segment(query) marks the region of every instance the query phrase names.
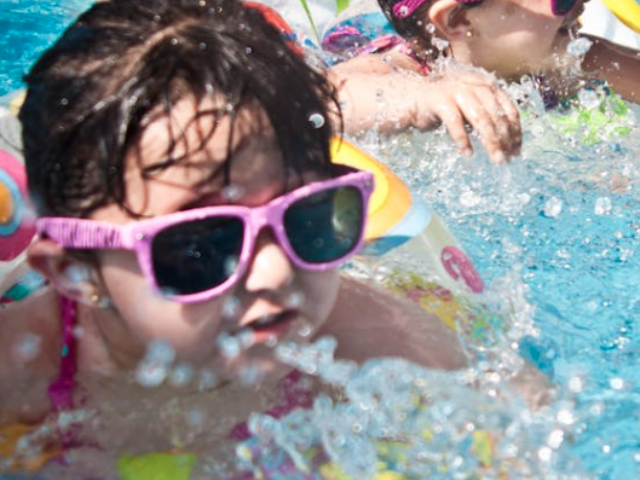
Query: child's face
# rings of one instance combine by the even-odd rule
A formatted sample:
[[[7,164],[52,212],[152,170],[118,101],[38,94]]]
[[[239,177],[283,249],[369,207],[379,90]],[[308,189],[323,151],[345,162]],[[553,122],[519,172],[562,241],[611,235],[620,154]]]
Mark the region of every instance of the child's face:
[[[226,293],[207,302],[185,304],[172,301],[155,294],[143,276],[133,251],[100,250],[99,272],[106,290],[119,314],[118,320],[106,325],[112,345],[124,345],[131,357],[139,357],[153,339],[165,339],[171,342],[181,358],[199,365],[219,366],[221,360],[216,341],[221,333],[233,334],[253,322],[266,321],[271,316],[279,316],[279,323],[260,328],[255,335],[256,344],[247,354],[249,358],[272,358],[272,353],[266,345],[274,339],[301,339],[315,332],[329,316],[335,302],[339,283],[338,271],[310,272],[295,268],[269,229],[264,229],[258,237],[252,259],[244,276]],[[225,204],[260,205],[300,185],[298,176],[292,173],[286,185],[283,160],[274,132],[263,112],[256,108],[240,110],[229,145],[230,119],[225,115],[201,149],[200,144],[211,128],[213,118],[208,114],[193,122],[194,109],[192,100],[181,100],[175,109],[171,120],[161,117],[151,122],[143,134],[139,150],[131,152],[127,160],[128,170],[125,177],[129,207],[148,218],[194,208]],[[146,180],[141,178],[141,168],[165,161],[169,145],[168,126],[178,140],[173,156],[187,155],[188,161],[170,167]],[[97,212],[90,218],[121,224],[131,221],[131,216],[113,204]],[[202,186],[197,186],[225,163],[229,148],[231,149],[230,186],[223,184],[224,175],[219,175]],[[304,181],[317,180],[318,175],[308,171]],[[214,104],[200,106],[201,110]]]
[[[557,55],[565,51],[569,39],[569,29],[575,26],[575,21],[583,6],[584,1],[579,0],[573,10],[564,16],[557,16],[553,14],[550,0],[490,0],[483,3],[480,7],[468,10],[468,18],[471,23],[472,35],[466,38],[470,53],[470,62],[475,65],[497,73],[501,77],[509,79],[518,79],[522,74],[541,73],[557,64]]]

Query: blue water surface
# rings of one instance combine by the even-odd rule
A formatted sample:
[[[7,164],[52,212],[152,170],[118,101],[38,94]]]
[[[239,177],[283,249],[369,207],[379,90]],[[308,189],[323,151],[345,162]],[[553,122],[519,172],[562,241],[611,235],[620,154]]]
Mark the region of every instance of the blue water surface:
[[[0,5],[0,53],[0,97],[23,87],[22,78],[36,59],[59,35],[75,14],[79,13],[89,2],[85,0],[1,0]]]

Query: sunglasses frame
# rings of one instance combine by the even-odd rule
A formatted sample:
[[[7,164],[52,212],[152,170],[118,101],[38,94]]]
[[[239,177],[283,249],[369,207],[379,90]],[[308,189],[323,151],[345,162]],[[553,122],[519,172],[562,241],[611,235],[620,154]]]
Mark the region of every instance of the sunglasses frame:
[[[237,205],[224,205],[199,208],[163,215],[150,219],[134,221],[121,225],[87,219],[64,217],[42,217],[35,222],[38,234],[54,241],[62,247],[74,249],[121,249],[134,251],[143,276],[150,284],[154,292],[179,303],[195,303],[209,300],[222,294],[238,282],[246,272],[253,254],[257,237],[264,227],[270,227],[277,241],[289,259],[296,267],[311,271],[323,271],[335,268],[345,262],[357,253],[363,245],[369,200],[374,188],[374,178],[372,173],[334,164],[333,171],[344,172],[339,176],[327,180],[315,181],[275,198],[264,205],[253,207]],[[159,287],[154,272],[152,252],[153,239],[161,232],[169,228],[183,223],[215,217],[235,217],[242,220],[244,227],[241,251],[235,271],[222,283],[205,291],[190,294],[174,295]],[[360,192],[364,212],[359,227],[359,236],[353,248],[343,256],[333,261],[321,263],[309,263],[298,257],[290,243],[284,227],[284,214],[292,204],[320,192],[341,187],[354,187]]]
[[[421,5],[428,0],[402,0],[393,5],[392,10],[393,14],[396,18],[403,19],[412,15]],[[558,0],[550,0],[552,11],[555,16],[563,16],[569,13],[575,6],[578,0],[573,0],[571,6],[565,11],[560,11],[558,8]],[[458,3],[470,4],[483,2],[485,0],[457,0]]]
[[[550,0],[551,2],[552,12],[557,16],[563,16],[569,13],[574,8],[578,1],[579,0],[572,0],[572,2],[570,6],[566,11],[562,11],[558,9],[557,5],[559,4],[558,0]]]

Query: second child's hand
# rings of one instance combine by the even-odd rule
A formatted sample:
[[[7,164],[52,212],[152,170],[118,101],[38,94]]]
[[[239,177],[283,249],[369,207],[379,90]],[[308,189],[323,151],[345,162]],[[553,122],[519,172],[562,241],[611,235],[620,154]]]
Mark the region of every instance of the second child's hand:
[[[375,55],[357,58],[331,68],[328,73],[336,88],[341,105],[345,131],[356,136],[372,129],[385,133],[399,132],[411,127],[430,131],[443,123],[463,155],[470,156],[473,152],[468,130],[468,126],[472,127],[493,162],[503,163],[520,154],[522,137],[519,113],[514,103],[502,89],[490,78],[480,72],[451,70],[436,76],[424,76],[404,68],[399,68]]]

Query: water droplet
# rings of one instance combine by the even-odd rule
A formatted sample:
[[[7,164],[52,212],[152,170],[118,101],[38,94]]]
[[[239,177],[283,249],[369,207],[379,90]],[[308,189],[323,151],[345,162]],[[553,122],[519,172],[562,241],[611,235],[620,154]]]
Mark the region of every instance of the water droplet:
[[[186,363],[180,363],[173,368],[170,373],[169,378],[169,383],[173,386],[177,388],[186,386],[193,379],[194,375],[194,369],[190,364]]]
[[[290,294],[287,298],[285,304],[287,308],[298,309],[304,305],[305,301],[305,296],[303,292],[299,291],[295,291]]]
[[[175,359],[176,354],[175,350],[171,344],[164,340],[157,340],[148,345],[145,357],[140,362],[136,371],[136,378],[139,383],[146,387],[154,387],[163,383],[169,372],[169,366]]]
[[[238,262],[239,261],[238,257],[234,256],[228,256],[224,261],[224,268],[225,274],[229,277],[237,270]]]
[[[240,354],[242,349],[241,348],[239,340],[235,337],[225,333],[223,333],[218,336],[216,342],[222,356],[228,359],[232,359],[237,358]]]
[[[604,93],[598,90],[590,88],[584,88],[579,91],[577,95],[580,105],[586,109],[592,110],[600,107],[604,99]]]
[[[547,200],[544,206],[544,213],[546,217],[555,218],[562,212],[563,204],[562,200],[556,197],[552,197]]]
[[[594,210],[595,215],[608,215],[611,213],[612,205],[611,199],[608,197],[600,197],[596,199]]]
[[[449,42],[446,40],[439,38],[434,38],[432,41],[433,46],[440,52],[442,52],[449,46]]]
[[[581,57],[585,55],[590,49],[593,44],[594,43],[587,38],[582,36],[569,42],[567,48],[567,52],[571,55],[575,57]]]
[[[149,362],[141,362],[136,371],[136,378],[139,384],[146,387],[156,387],[163,383],[167,375],[167,369],[165,365]]]
[[[564,433],[561,429],[556,429],[550,433],[547,440],[547,444],[550,448],[555,449],[559,448],[564,440]]]
[[[568,386],[571,392],[575,393],[579,393],[583,391],[584,387],[584,379],[578,376],[574,376],[569,379]]]
[[[243,329],[237,336],[238,341],[241,348],[245,350],[251,347],[255,344],[255,335],[253,331],[249,329]]]
[[[221,193],[224,200],[231,203],[238,203],[246,193],[246,189],[240,185],[232,184],[224,187]]]
[[[202,425],[205,420],[205,416],[203,412],[197,409],[191,409],[188,413],[187,418],[187,422],[190,426],[194,427],[198,427]]]
[[[609,379],[609,383],[610,387],[614,390],[621,390],[625,388],[625,382],[622,378],[616,377]]]
[[[18,342],[15,352],[17,359],[22,362],[28,362],[36,358],[40,352],[41,345],[42,341],[41,337],[32,333],[27,333],[22,336]]]
[[[174,348],[168,341],[164,340],[155,340],[149,345],[147,349],[147,353],[145,358],[150,361],[153,361],[165,364],[169,364],[173,362],[175,358],[176,353]]]
[[[305,338],[310,336],[313,331],[312,326],[308,324],[304,324],[298,329],[298,333],[301,337]]]
[[[564,425],[572,425],[575,421],[575,417],[574,413],[570,410],[566,409],[563,409],[558,412],[556,417],[558,422]]]
[[[552,449],[546,446],[541,448],[540,448],[538,452],[538,457],[541,461],[545,462],[549,462],[551,460],[553,453]]]
[[[198,378],[198,389],[201,391],[209,390],[215,388],[218,384],[218,379],[214,372],[204,369],[200,371]]]
[[[239,298],[232,296],[225,299],[222,306],[222,314],[223,318],[228,319],[234,319],[238,317],[241,311],[241,304]]]
[[[309,121],[312,125],[313,127],[317,129],[322,128],[325,124],[325,120],[324,116],[319,113],[312,113],[309,117]]]

